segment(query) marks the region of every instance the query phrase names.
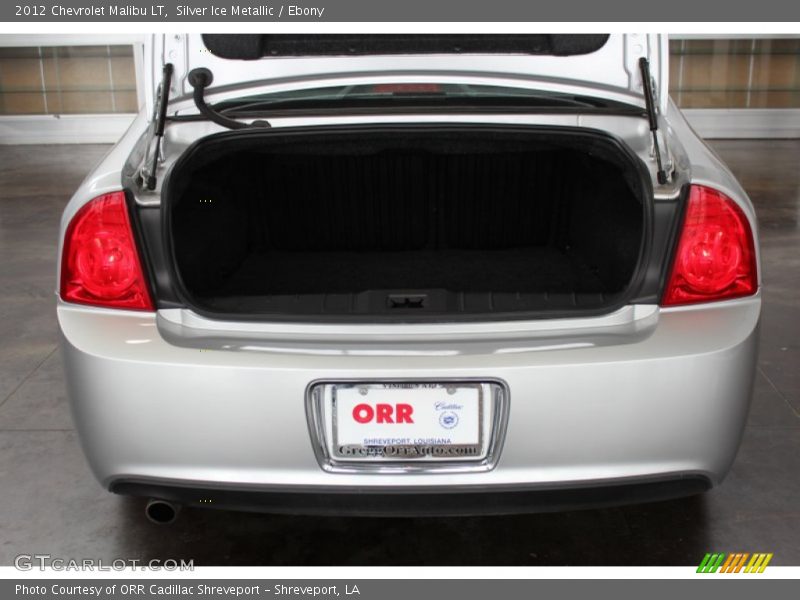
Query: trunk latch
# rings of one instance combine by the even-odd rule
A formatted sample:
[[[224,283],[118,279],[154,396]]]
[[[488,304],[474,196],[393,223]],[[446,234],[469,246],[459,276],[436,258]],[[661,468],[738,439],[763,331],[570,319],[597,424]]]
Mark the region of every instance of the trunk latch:
[[[425,308],[427,299],[427,294],[391,294],[387,296],[387,306],[392,309],[416,309]]]

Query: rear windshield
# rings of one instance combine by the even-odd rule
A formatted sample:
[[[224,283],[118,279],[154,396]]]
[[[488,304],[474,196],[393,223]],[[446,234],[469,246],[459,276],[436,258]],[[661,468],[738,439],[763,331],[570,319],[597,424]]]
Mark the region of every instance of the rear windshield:
[[[609,38],[608,34],[270,34],[203,34],[203,41],[209,51],[220,58],[250,60],[266,57],[389,54],[438,54],[447,53],[516,54],[570,56],[592,53],[602,48]]]
[[[415,83],[387,83],[333,86],[250,95],[215,103],[215,110],[231,113],[243,113],[287,109],[312,109],[368,107],[394,107],[479,106],[484,105],[526,108],[582,108],[589,109],[609,107],[611,103],[598,98],[530,89],[484,85],[419,82]]]

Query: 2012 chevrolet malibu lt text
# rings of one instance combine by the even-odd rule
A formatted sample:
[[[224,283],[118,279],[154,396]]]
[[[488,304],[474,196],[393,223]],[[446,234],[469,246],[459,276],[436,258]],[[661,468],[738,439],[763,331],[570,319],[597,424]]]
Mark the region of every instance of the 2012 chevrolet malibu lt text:
[[[757,233],[753,206],[730,172],[700,140],[667,96],[667,40],[655,35],[199,35],[156,36],[145,46],[146,105],[122,139],[84,181],[64,211],[60,234],[58,320],[73,416],[89,463],[100,483],[112,492],[150,497],[146,514],[155,521],[171,521],[180,505],[323,514],[455,514],[539,511],[644,501],[699,493],[722,481],[734,459],[745,423],[753,378],[760,304]]]

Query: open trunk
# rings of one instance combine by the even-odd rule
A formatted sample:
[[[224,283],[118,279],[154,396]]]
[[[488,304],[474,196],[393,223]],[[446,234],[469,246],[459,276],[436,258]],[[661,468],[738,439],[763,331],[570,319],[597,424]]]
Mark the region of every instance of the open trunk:
[[[649,210],[649,181],[639,160],[608,135],[582,130],[431,126],[374,127],[232,132],[201,139],[176,162],[165,187],[166,237],[184,300],[203,312],[238,318],[354,316],[416,318],[543,316],[609,310],[623,303],[639,263]]]

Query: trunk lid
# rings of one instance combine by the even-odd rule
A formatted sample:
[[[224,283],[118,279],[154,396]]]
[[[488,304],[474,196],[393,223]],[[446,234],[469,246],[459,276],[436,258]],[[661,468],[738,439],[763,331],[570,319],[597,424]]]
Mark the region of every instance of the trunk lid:
[[[433,80],[437,77],[494,79],[498,85],[532,87],[543,90],[579,94],[644,107],[643,87],[638,62],[641,57],[649,59],[656,100],[662,113],[667,109],[667,42],[665,36],[646,34],[481,34],[387,34],[383,35],[233,34],[156,34],[146,49],[146,65],[151,84],[147,90],[148,114],[151,114],[164,63],[172,63],[175,69],[170,92],[171,102],[186,100],[193,93],[187,79],[190,71],[200,67],[210,69],[215,80],[205,93],[214,101],[267,85],[283,84],[300,87],[318,86],[321,80],[334,85],[359,77],[395,78],[399,81]]]

